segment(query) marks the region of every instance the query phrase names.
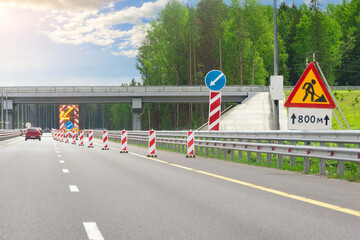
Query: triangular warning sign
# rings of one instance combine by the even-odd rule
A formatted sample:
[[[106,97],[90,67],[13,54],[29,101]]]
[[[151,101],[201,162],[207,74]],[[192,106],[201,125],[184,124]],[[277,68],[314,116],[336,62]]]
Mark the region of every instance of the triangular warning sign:
[[[315,108],[335,108],[335,105],[318,72],[313,62],[310,62],[300,79],[297,83],[294,89],[285,103],[285,107],[292,107]]]

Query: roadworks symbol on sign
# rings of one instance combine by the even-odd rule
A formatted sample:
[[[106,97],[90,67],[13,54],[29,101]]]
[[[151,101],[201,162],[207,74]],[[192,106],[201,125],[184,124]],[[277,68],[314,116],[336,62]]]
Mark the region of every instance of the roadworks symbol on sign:
[[[335,108],[335,105],[318,72],[313,62],[310,62],[300,79],[297,83],[294,89],[291,93],[285,104],[285,107],[293,107],[316,108]]]

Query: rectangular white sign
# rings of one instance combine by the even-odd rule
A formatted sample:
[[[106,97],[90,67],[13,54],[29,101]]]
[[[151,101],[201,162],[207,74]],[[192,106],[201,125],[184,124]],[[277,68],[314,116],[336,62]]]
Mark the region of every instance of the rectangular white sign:
[[[288,115],[288,128],[292,130],[331,130],[332,126],[332,113],[333,109],[321,108],[289,108]]]

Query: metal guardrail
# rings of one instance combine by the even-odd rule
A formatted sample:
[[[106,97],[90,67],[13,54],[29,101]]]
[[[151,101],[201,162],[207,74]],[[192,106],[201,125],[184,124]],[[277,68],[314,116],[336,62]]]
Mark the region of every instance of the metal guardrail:
[[[4,94],[7,93],[40,93],[85,93],[125,93],[168,92],[209,92],[209,90],[206,86],[200,85],[195,86],[44,86],[32,87],[28,86],[22,87],[0,87],[0,92]],[[269,86],[261,85],[230,85],[223,88],[221,92],[269,92]],[[360,90],[360,86],[331,86],[331,90]],[[284,90],[293,90],[294,86],[284,86]]]
[[[20,130],[19,129],[15,129],[13,130],[0,130],[0,141],[5,140],[19,136],[23,135],[22,134]]]
[[[334,91],[347,91],[349,90],[360,91],[360,86],[331,86],[331,90]],[[284,90],[288,90],[289,91],[294,89],[294,86],[284,86]]]
[[[209,90],[206,86],[202,85],[196,86],[50,86],[28,87],[0,87],[0,92],[4,94],[7,93],[65,93],[67,94],[70,93],[141,93],[168,92],[209,92]],[[222,89],[222,92],[264,92],[269,91],[269,87],[261,85],[256,86],[248,85],[250,86],[245,85],[241,86],[235,85],[233,86],[227,86]]]
[[[281,168],[285,156],[290,157],[290,165],[295,166],[296,162],[294,157],[300,157],[304,159],[304,172],[308,174],[310,166],[310,158],[319,159],[320,175],[326,175],[326,160],[330,160],[337,161],[338,175],[343,177],[344,173],[344,162],[350,162],[357,163],[360,177],[360,131],[274,131],[252,132],[225,132],[195,131],[195,154],[204,154],[209,157],[209,150],[213,156],[216,148],[219,159],[222,152],[225,160],[229,154],[232,161],[234,160],[235,152],[238,151],[239,160],[243,159],[243,152],[246,152],[247,160],[251,161],[251,153],[256,153],[256,161],[260,163],[262,154],[266,154],[268,166],[271,163],[272,157],[277,158],[278,167]],[[187,131],[157,131],[156,136],[157,146],[166,149],[181,151],[185,151],[187,143]],[[128,131],[128,139],[129,143],[144,145],[148,145],[148,131]],[[121,140],[121,131],[109,131],[109,140]],[[93,132],[95,137],[101,138],[102,132],[99,130]]]

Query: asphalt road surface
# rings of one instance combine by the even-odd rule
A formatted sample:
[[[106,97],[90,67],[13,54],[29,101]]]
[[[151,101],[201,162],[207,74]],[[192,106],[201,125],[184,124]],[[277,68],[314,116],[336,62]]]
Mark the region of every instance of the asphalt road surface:
[[[95,240],[142,239],[309,239],[360,239],[360,184],[268,168],[250,166],[224,161],[199,157],[192,159],[186,159],[184,154],[162,151],[157,151],[157,158],[147,158],[147,149],[130,145],[128,154],[119,153],[120,147],[118,143],[109,142],[110,151],[101,150],[100,141],[95,140],[95,148],[91,149],[76,145],[61,143],[53,140],[49,134],[44,134],[42,141],[34,140],[25,141],[23,136],[0,142],[0,239],[29,240],[72,240],[91,239]]]

